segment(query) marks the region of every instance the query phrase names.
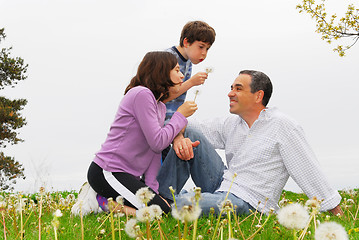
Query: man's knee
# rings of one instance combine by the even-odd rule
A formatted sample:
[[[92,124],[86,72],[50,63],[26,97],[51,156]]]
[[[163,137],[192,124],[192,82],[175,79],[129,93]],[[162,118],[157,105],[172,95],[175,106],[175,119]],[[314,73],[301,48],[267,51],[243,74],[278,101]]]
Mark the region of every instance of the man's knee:
[[[187,138],[191,139],[192,142],[199,140],[200,141],[203,139],[205,139],[205,137],[202,133],[202,132],[196,129],[188,127],[187,129],[186,127],[186,130],[184,134],[184,137]]]

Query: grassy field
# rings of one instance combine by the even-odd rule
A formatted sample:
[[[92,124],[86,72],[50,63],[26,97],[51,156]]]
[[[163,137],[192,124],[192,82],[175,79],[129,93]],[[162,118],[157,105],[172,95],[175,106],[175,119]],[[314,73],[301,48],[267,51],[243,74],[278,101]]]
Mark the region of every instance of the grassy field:
[[[1,228],[0,239],[121,239],[131,239],[125,231],[126,226],[131,227],[130,223],[134,223],[134,220],[130,221],[131,217],[127,217],[121,214],[107,213],[91,214],[83,217],[71,215],[70,210],[77,196],[76,192],[42,192],[31,195],[0,193]],[[291,230],[280,224],[276,214],[265,215],[258,212],[245,216],[236,217],[229,208],[228,214],[219,217],[211,215],[202,217],[195,221],[188,220],[187,222],[176,220],[171,214],[142,222],[137,221],[135,227],[137,239],[144,239],[148,238],[157,239],[258,239],[315,239],[315,233],[320,224],[327,222],[336,222],[343,226],[350,239],[359,239],[358,206],[359,196],[359,189],[339,192],[343,198],[341,205],[344,211],[344,216],[334,216],[328,213],[321,213],[315,214],[315,221],[311,221],[304,236],[302,230]],[[282,200],[288,204],[298,202],[304,205],[307,200],[306,195],[283,191]]]

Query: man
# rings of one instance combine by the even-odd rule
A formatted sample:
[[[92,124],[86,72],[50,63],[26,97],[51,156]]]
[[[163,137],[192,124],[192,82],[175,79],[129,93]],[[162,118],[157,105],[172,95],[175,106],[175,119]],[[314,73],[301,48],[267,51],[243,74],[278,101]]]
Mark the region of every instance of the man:
[[[278,202],[283,189],[290,175],[309,198],[316,197],[322,201],[321,206],[322,211],[330,211],[334,214],[343,214],[339,205],[341,198],[337,191],[331,188],[319,165],[315,156],[304,136],[302,128],[292,119],[282,113],[277,108],[266,108],[272,93],[272,85],[270,79],[263,72],[247,70],[241,72],[232,85],[229,94],[231,116],[224,119],[215,119],[211,121],[201,123],[190,121],[185,132],[178,135],[173,142],[173,148],[166,158],[157,178],[160,185],[159,191],[162,196],[172,199],[169,186],[177,190],[176,195],[182,188],[190,174],[195,184],[202,188],[203,193],[200,205],[205,215],[212,206],[218,213],[218,205],[225,197],[229,191],[228,197],[237,208],[237,212],[241,214],[248,214],[250,209],[257,208],[261,211],[268,212],[270,208],[278,209]],[[225,149],[228,168],[225,167],[215,149]],[[186,201],[186,194],[175,199],[179,205]]]

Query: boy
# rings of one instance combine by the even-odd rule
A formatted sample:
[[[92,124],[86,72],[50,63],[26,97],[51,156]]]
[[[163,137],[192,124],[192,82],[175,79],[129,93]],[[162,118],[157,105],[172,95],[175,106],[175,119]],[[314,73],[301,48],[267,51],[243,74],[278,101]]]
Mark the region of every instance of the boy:
[[[173,53],[177,58],[180,68],[180,70],[184,76],[183,82],[181,86],[178,94],[174,96],[170,101],[166,103],[167,112],[166,113],[166,121],[171,118],[173,114],[177,109],[185,101],[187,90],[194,86],[200,85],[204,83],[208,76],[207,72],[199,72],[191,77],[192,69],[192,64],[197,64],[203,61],[206,57],[209,49],[215,40],[216,35],[215,30],[206,23],[202,21],[190,21],[182,29],[179,46],[174,46],[166,50],[167,51]]]

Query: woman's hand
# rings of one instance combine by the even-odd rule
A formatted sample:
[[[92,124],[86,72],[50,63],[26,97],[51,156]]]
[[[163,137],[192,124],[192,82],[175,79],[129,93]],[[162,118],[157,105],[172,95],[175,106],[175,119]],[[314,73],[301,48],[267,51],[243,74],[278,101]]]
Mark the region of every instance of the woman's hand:
[[[198,109],[197,104],[193,101],[187,101],[183,103],[177,110],[179,112],[184,116],[186,117],[186,118],[190,116]]]

